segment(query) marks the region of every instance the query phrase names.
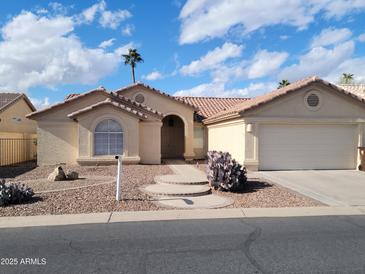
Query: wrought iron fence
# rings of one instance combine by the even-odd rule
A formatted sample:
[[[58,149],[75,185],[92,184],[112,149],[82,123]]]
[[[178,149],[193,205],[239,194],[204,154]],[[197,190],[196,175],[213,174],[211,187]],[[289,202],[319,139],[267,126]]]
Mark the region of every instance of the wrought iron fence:
[[[37,139],[29,139],[7,138],[0,138],[0,166],[14,165],[18,164],[36,160],[37,154]]]

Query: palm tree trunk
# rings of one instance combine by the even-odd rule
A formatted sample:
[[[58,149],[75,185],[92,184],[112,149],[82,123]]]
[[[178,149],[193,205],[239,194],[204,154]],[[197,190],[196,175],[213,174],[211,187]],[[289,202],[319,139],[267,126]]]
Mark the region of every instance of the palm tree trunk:
[[[132,66],[132,75],[133,83],[135,83],[135,76],[134,67],[132,64],[131,68]]]

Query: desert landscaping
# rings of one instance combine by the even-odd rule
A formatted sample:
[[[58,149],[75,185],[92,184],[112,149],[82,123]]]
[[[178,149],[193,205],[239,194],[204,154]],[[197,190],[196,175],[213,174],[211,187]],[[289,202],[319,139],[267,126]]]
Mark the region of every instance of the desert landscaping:
[[[29,203],[10,205],[0,208],[0,216],[19,216],[53,214],[68,214],[118,211],[131,211],[164,210],[168,208],[155,203],[154,199],[140,191],[140,187],[147,184],[154,184],[154,177],[159,175],[174,174],[168,165],[123,165],[122,180],[122,201],[115,202],[115,178],[117,170],[116,165],[104,166],[74,166],[66,165],[62,167],[65,172],[72,171],[77,172],[79,176],[78,180],[51,181],[46,178],[59,166],[47,166],[41,167],[29,166],[0,167],[0,177],[5,178],[7,182],[17,182],[24,183],[33,189],[35,194]],[[234,200],[230,207],[287,207],[320,206],[321,203],[279,186],[261,181],[256,178],[249,177],[243,190],[239,192],[225,192],[212,189],[212,193]],[[206,171],[206,164],[202,160],[198,166],[201,171]]]

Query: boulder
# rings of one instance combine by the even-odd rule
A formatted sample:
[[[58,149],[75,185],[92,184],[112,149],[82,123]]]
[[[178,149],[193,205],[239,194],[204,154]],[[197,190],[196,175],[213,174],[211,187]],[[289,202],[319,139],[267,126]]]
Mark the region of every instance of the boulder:
[[[67,180],[77,180],[79,178],[79,174],[77,172],[73,171],[68,171],[70,172],[67,172],[66,176]]]
[[[50,175],[49,173],[48,180],[51,181],[61,181],[66,180],[66,176],[61,166],[58,166]]]

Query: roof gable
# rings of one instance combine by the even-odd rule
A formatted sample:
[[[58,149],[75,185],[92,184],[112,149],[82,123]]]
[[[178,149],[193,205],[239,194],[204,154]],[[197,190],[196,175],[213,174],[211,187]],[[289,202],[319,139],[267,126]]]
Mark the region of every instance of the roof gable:
[[[80,115],[84,114],[100,107],[104,106],[108,106],[113,107],[119,110],[126,112],[131,115],[135,116],[139,119],[148,119],[147,115],[142,112],[132,108],[126,105],[119,102],[113,101],[112,99],[108,98],[106,100],[99,102],[96,103],[82,109],[76,111],[69,114],[68,115],[69,118],[75,118]]]
[[[116,93],[120,95],[123,95],[123,92],[125,92],[135,87],[141,87],[157,94],[161,96],[163,96],[169,99],[187,106],[191,108],[196,109],[196,107],[190,103],[186,101],[181,98],[170,95],[169,94],[162,91],[154,88],[150,86],[140,82],[138,82],[125,87],[124,87],[114,91]]]
[[[35,111],[36,110],[34,106],[29,99],[24,93],[13,93],[3,92],[5,93],[0,93],[0,112],[4,111],[9,107],[14,104],[18,101],[22,99],[24,99],[27,104],[31,110],[31,111]]]
[[[26,116],[28,118],[33,119],[39,116],[39,115],[43,115],[48,113],[51,111],[58,109],[60,109],[65,106],[68,105],[73,102],[77,101],[81,99],[89,96],[96,93],[100,93],[101,92],[107,96],[110,94],[108,93],[107,93],[105,89],[98,88],[81,94],[75,95],[72,97],[62,102],[52,105],[51,106],[41,110],[37,111],[31,113]]]
[[[357,101],[361,102],[365,104],[365,99],[353,93],[343,89],[335,85],[323,80],[318,77],[314,76],[293,83],[287,86],[256,97],[236,105],[229,109],[218,113],[204,120],[204,123],[208,124],[216,122],[239,117],[244,113],[249,110],[254,109],[273,101],[284,96],[288,94],[296,91],[314,83],[320,84],[330,88],[335,91],[345,95]]]

